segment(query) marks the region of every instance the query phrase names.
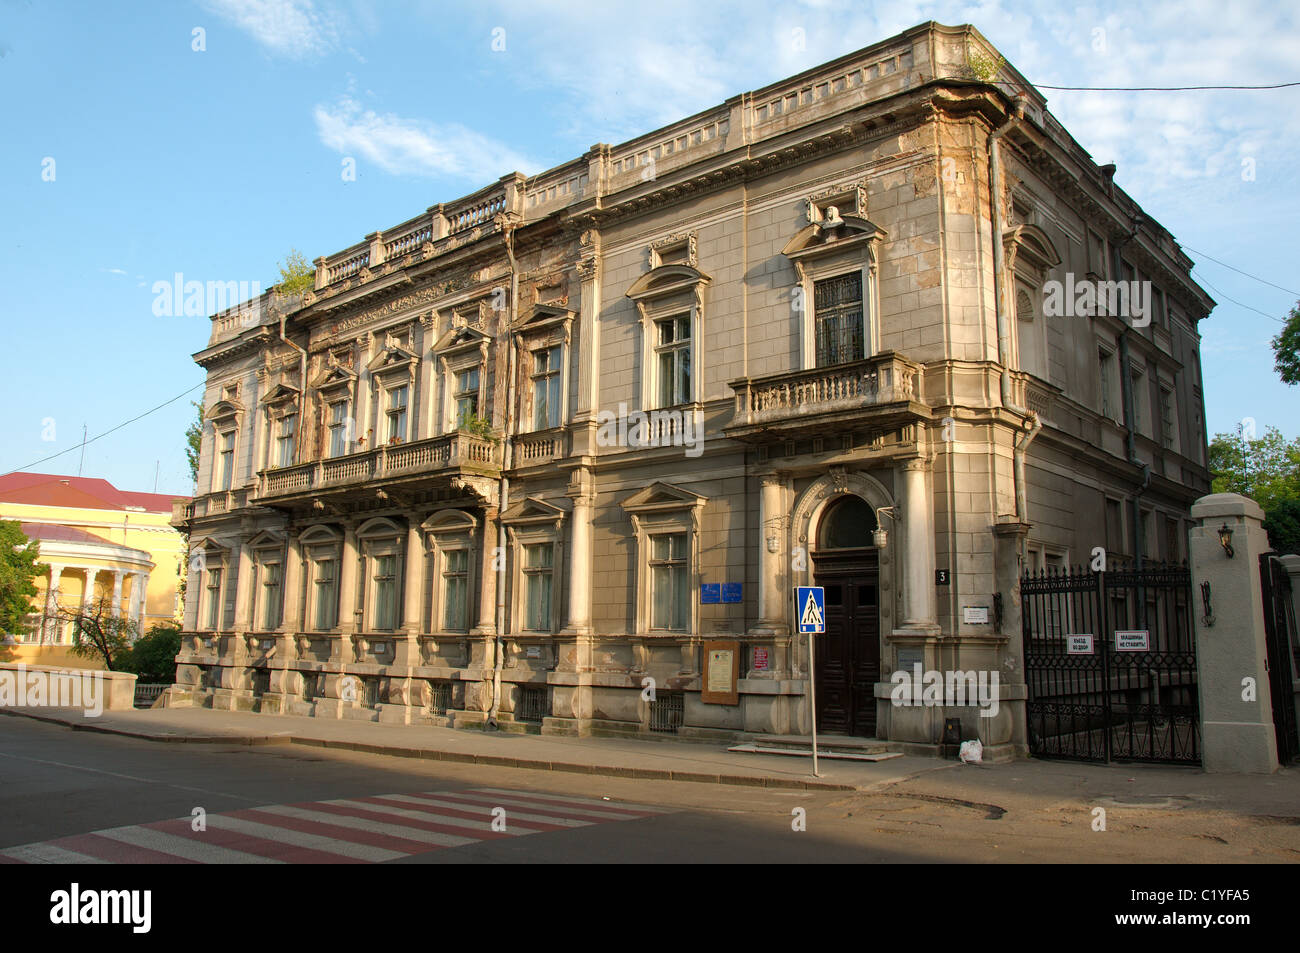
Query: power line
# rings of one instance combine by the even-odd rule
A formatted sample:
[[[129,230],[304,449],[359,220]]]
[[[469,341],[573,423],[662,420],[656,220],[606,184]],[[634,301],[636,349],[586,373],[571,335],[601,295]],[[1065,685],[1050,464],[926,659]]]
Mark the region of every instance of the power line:
[[[1188,251],[1192,252],[1231,270],[1264,284],[1279,290],[1295,295],[1300,296],[1300,292],[1280,286],[1211,257],[1207,254],[1192,248],[1183,244],[1182,247]]]
[[[1287,321],[1276,317],[1251,306],[1247,305],[1232,298],[1221,292],[1206,280],[1200,274],[1195,274],[1193,269],[1193,273],[1197,279],[1207,285],[1216,294],[1232,303],[1270,319],[1286,325]]]
[[[143,418],[184,397],[203,386],[207,382],[202,382],[175,396],[143,413],[96,436],[64,450],[8,472],[2,475],[8,475],[22,471],[56,458],[77,449],[83,449],[86,444],[94,442],[119,430]]]
[[[1041,89],[1072,91],[1185,91],[1208,90],[1266,90],[1300,86],[1300,81],[1268,85],[1213,85],[1191,86],[1153,87],[1087,87],[1057,86],[1035,83],[1031,85]]]

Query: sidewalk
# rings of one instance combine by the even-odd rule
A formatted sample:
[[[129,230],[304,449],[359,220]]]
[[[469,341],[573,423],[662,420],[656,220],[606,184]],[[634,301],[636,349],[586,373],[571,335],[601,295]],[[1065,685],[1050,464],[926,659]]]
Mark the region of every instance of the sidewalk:
[[[802,790],[867,791],[899,782],[921,773],[953,767],[954,763],[931,758],[902,756],[876,763],[820,759],[820,779],[812,776],[810,758],[728,752],[723,744],[525,735],[417,726],[389,726],[369,722],[185,708],[106,711],[97,717],[87,717],[80,709],[12,708],[0,712],[65,725],[77,730],[94,731],[161,742],[223,744],[299,744],[403,757],[641,779],[701,782]]]
[[[639,779],[698,782],[778,789],[873,792],[888,788],[905,796],[1007,807],[1018,803],[1095,804],[1154,810],[1226,811],[1300,825],[1300,769],[1289,767],[1269,776],[1206,774],[1197,768],[1138,764],[1097,765],[1073,762],[1026,760],[994,765],[966,765],[932,758],[903,756],[875,763],[820,759],[821,778],[812,778],[810,758],[728,752],[724,744],[597,738],[573,738],[511,734],[187,708],[111,711],[90,719],[77,709],[0,709],[0,714],[28,717],[74,728],[169,743],[246,744],[298,744],[401,757]]]

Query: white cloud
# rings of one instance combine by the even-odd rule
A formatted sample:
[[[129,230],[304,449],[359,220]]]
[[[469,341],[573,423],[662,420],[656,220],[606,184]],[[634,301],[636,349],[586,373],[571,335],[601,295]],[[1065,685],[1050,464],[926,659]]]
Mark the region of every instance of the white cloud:
[[[117,268],[100,268],[100,271],[103,272],[118,275],[127,275],[128,273],[124,270]]]
[[[252,36],[259,43],[274,53],[292,58],[303,58],[328,53],[337,46],[338,36],[335,14],[328,12],[318,12],[311,0],[205,0],[205,7]]]
[[[513,151],[501,143],[458,124],[409,119],[365,109],[354,99],[345,96],[335,106],[317,105],[314,112],[318,133],[323,144],[343,155],[362,158],[390,173],[462,178],[484,184],[512,171],[531,173],[541,170],[540,164]]]

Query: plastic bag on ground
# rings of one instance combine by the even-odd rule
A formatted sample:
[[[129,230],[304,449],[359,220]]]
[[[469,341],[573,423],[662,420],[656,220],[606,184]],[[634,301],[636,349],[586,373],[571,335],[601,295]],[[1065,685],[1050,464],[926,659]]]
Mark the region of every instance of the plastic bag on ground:
[[[973,763],[977,764],[982,763],[982,743],[978,740],[962,741],[959,751],[959,760],[966,763]]]

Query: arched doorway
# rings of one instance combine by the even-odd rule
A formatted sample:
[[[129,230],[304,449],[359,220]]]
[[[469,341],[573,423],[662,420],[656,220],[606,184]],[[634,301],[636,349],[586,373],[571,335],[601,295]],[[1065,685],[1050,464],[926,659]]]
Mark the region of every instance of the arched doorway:
[[[817,640],[815,677],[818,731],[874,738],[877,726],[874,687],[880,678],[879,613],[880,596],[878,552],[873,545],[872,531],[876,529],[875,513],[867,501],[855,495],[848,495],[826,508],[817,528],[813,558],[814,584],[825,589],[826,634]]]

